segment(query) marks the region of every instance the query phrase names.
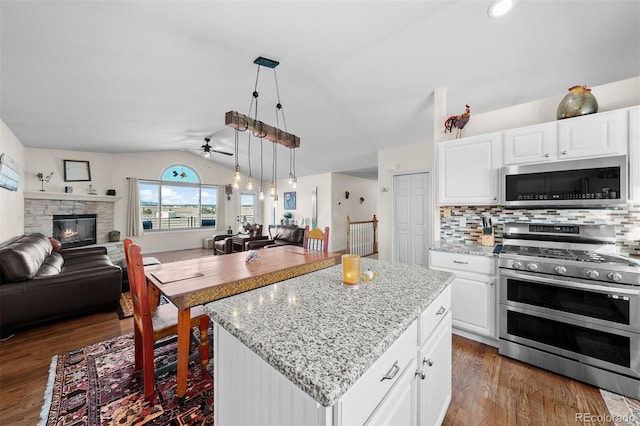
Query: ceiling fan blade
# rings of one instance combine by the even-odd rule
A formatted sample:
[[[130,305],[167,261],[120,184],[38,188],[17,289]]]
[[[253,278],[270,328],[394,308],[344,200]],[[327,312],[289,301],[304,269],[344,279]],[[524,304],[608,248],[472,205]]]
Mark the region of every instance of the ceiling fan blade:
[[[213,152],[229,156],[233,156],[234,154],[229,152],[218,150],[212,149],[211,152]]]

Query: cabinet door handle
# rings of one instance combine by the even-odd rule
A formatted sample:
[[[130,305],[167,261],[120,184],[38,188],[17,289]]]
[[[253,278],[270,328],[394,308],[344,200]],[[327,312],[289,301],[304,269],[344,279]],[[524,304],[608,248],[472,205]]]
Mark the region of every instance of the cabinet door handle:
[[[389,371],[381,378],[381,382],[386,379],[393,380],[399,371],[398,361],[395,361],[395,362]]]
[[[468,264],[468,262],[464,261],[453,260],[453,263],[460,264]]]
[[[549,153],[545,153],[544,155],[545,157],[549,157],[551,155]]]
[[[416,370],[415,375],[416,376],[423,380],[426,378],[426,374],[423,372],[419,370]]]
[[[489,281],[488,284],[492,286],[495,284],[494,281]]]
[[[441,306],[438,311],[437,311],[435,315],[438,316],[436,315],[441,315],[445,313],[446,312],[446,308],[443,306]]]
[[[431,359],[423,358],[423,364],[428,364],[426,365],[430,367],[433,366],[433,361]]]
[[[562,153],[562,155],[566,155],[567,154],[567,150],[563,150]]]

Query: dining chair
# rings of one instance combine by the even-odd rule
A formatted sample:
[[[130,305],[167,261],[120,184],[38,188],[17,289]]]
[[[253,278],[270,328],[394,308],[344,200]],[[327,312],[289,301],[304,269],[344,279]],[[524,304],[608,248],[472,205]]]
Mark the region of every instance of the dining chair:
[[[154,355],[154,348],[174,342],[177,337],[177,329],[178,309],[171,303],[160,304],[153,310],[150,302],[143,262],[140,247],[125,239],[126,258],[134,308],[133,319],[134,323],[135,363],[135,370],[143,369],[144,397],[150,400],[155,394],[155,377],[176,368],[175,362],[157,369],[155,368]],[[200,360],[202,370],[204,371],[208,363],[209,356],[208,337],[209,318],[202,306],[197,306],[191,309],[191,328],[197,327],[200,332],[199,337],[192,333],[192,339],[200,348],[189,356],[189,362]]]
[[[328,250],[329,232],[329,227],[324,227],[324,233],[321,229],[315,228],[309,231],[309,225],[305,227],[303,242],[303,248],[308,250],[315,251],[321,251],[327,254]]]

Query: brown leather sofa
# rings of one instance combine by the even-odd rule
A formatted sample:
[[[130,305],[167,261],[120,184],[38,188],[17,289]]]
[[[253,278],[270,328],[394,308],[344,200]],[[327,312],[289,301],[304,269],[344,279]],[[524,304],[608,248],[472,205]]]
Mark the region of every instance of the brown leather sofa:
[[[284,245],[290,245],[303,246],[304,234],[304,228],[289,226],[283,226],[277,225],[271,233],[272,237],[271,239],[252,241],[246,242],[246,250],[253,250],[263,248],[276,247]]]
[[[239,234],[222,234],[220,235],[214,235],[213,240],[213,250],[215,255],[222,255],[234,252],[233,242],[233,238],[241,235]],[[244,243],[241,251],[245,251],[247,243],[250,241],[262,239],[266,239],[268,238],[262,235],[262,225],[258,224],[243,224],[242,229],[245,234],[247,241]]]
[[[86,312],[100,310],[110,311],[116,309],[121,295],[121,268],[113,264],[107,255],[106,247],[84,247],[54,250],[49,238],[39,232],[16,238],[0,246],[0,336],[5,339],[20,328]]]

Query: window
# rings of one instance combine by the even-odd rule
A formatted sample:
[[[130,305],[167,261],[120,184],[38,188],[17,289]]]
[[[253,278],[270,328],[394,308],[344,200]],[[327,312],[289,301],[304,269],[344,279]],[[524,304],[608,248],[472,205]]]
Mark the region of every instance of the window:
[[[178,165],[165,170],[160,181],[140,180],[139,186],[143,227],[146,231],[157,231],[183,229],[216,228],[218,189],[216,185],[201,184],[197,173],[192,169],[186,166]]]

